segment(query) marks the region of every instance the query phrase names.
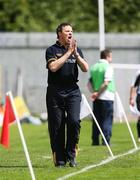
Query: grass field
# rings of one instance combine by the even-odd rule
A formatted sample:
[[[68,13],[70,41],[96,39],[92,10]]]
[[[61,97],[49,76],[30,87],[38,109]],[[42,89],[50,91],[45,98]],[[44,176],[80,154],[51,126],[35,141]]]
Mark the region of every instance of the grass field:
[[[54,167],[52,160],[47,127],[47,122],[39,126],[23,124],[22,127],[24,135],[32,163],[34,172],[37,180],[54,180],[64,176],[71,173],[76,172],[87,166],[100,163],[103,160],[107,159],[110,155],[108,150],[106,146],[91,146],[91,120],[84,120],[81,124],[81,132],[79,145],[80,149],[77,159],[78,165],[76,168],[70,168],[68,165],[64,168],[58,168]],[[104,165],[97,167],[91,169],[81,174],[76,175],[68,178],[74,180],[83,180],[81,179],[91,180],[140,180],[140,151],[136,151],[135,153],[120,157]],[[31,178],[28,167],[24,152],[22,146],[21,141],[18,130],[16,125],[10,126],[10,148],[7,150],[0,146],[0,180],[12,180],[10,179],[19,180],[30,180]],[[132,141],[125,123],[114,123],[113,128],[113,135],[111,141],[111,147],[112,151],[115,156],[126,152],[134,148]],[[135,122],[130,124],[136,140],[137,140]]]

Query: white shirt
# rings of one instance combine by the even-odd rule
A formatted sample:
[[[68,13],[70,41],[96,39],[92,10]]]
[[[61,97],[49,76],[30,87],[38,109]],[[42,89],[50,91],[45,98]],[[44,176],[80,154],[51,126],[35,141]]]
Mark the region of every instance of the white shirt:
[[[114,74],[114,70],[112,66],[111,67],[111,63],[110,65],[108,61],[104,59],[101,59],[98,61],[108,63],[109,65],[109,66],[106,71],[104,75],[104,81],[112,81]],[[105,91],[98,97],[98,99],[105,100],[109,100],[114,101],[115,95],[115,93],[113,92],[111,92],[106,89],[107,90],[103,90]]]

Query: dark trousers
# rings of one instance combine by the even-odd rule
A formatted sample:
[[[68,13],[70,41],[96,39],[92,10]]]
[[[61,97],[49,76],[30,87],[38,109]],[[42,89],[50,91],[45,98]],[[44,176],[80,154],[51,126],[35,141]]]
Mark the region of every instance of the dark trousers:
[[[47,91],[46,100],[48,115],[48,126],[52,151],[55,156],[55,160],[57,164],[58,163],[62,161],[66,161],[66,159],[70,159],[75,157],[76,153],[75,151],[76,145],[79,141],[80,127],[80,111],[81,93],[78,86],[76,85],[75,85],[71,87],[63,87],[65,88],[60,87],[48,86]],[[66,128],[66,132],[65,134],[65,130]]]
[[[137,129],[137,133],[139,139],[140,137],[140,117],[138,117],[137,124],[136,123]],[[140,94],[137,94],[136,101],[136,103],[138,111],[140,111]]]
[[[103,100],[98,100],[98,99],[93,102],[93,112],[98,122],[101,129],[102,130],[105,137],[108,143],[110,144],[110,139],[112,135],[112,130],[113,114],[113,101]],[[93,118],[92,129],[92,141],[93,145],[97,145],[101,144],[99,142],[99,138],[100,132]],[[102,144],[104,144],[104,141],[102,140],[103,141]]]

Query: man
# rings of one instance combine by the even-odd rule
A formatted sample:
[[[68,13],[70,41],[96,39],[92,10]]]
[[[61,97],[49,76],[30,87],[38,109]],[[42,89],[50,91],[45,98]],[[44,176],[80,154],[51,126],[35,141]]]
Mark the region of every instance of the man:
[[[47,89],[46,100],[48,115],[48,126],[50,138],[51,147],[55,166],[60,167],[64,166],[68,162],[71,167],[75,167],[77,165],[76,160],[76,147],[78,143],[79,139],[80,129],[80,111],[81,93],[79,88],[77,84],[78,80],[78,65],[83,72],[88,72],[88,65],[83,56],[81,50],[77,47],[77,43],[73,36],[73,31],[72,26],[68,23],[62,23],[57,27],[56,31],[58,40],[55,44],[49,47],[46,51],[46,62],[48,70],[48,85]],[[67,132],[65,136],[65,124]]]
[[[140,111],[140,71],[139,69],[136,73],[136,74],[132,82],[130,89],[130,94],[129,103],[132,107],[133,106],[136,104],[138,111]],[[138,142],[140,142],[140,117],[139,115],[137,122],[137,130],[138,138]]]
[[[112,52],[109,50],[103,50],[102,52],[101,50],[100,58],[101,58],[95,65],[91,66],[90,73],[90,80],[93,91],[91,98],[92,98],[93,102],[93,111],[96,118],[99,124],[108,143],[110,146],[110,141],[112,134],[113,111],[113,107],[114,99],[115,93],[114,95],[115,89],[113,76],[113,70],[110,64],[112,61]],[[94,120],[93,119],[92,130],[92,145],[98,145],[100,144],[99,139],[100,132]],[[102,139],[102,145],[105,145],[103,138]]]

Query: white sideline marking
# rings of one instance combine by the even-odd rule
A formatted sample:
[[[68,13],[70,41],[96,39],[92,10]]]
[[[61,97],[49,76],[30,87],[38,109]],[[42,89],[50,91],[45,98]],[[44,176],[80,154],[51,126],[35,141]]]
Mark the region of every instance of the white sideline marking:
[[[134,149],[128,151],[128,152],[114,156],[115,157],[110,157],[106,159],[101,161],[99,164],[95,164],[88,166],[87,166],[84,168],[76,172],[71,173],[57,179],[58,180],[63,180],[68,179],[68,178],[76,175],[79,174],[83,173],[91,169],[96,167],[101,166],[110,162],[116,159],[126,155],[131,154],[139,150],[140,150],[140,148],[136,148]]]

